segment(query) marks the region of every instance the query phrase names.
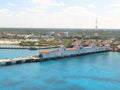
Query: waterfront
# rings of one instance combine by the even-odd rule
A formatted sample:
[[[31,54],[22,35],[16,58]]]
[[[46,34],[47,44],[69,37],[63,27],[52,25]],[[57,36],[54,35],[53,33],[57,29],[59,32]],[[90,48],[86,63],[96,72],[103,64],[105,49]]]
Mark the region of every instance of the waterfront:
[[[120,88],[120,78],[119,80],[120,73],[119,69],[120,65],[120,62],[119,57],[120,53],[116,52],[105,52],[107,53],[94,54],[76,57],[48,61],[35,63],[31,63],[18,65],[8,66],[0,67],[0,73],[1,71],[0,78],[0,89],[3,90],[48,90],[93,90],[119,90]]]

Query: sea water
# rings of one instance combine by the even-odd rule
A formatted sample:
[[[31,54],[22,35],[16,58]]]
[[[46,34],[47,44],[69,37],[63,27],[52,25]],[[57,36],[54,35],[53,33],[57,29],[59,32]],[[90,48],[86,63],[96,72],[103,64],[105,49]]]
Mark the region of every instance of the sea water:
[[[0,59],[11,58],[22,57],[31,56],[38,55],[39,54],[39,50],[35,50],[23,49],[0,49]]]
[[[45,62],[29,63],[17,65],[8,66],[4,66],[0,67],[0,90],[120,90],[120,53],[114,52],[107,52],[105,53],[101,53],[86,55],[75,57],[66,58],[62,59],[46,61]],[[18,53],[21,55],[24,54],[24,50],[22,53]],[[7,55],[5,53],[4,57],[8,56]],[[9,57],[11,54],[8,55]]]

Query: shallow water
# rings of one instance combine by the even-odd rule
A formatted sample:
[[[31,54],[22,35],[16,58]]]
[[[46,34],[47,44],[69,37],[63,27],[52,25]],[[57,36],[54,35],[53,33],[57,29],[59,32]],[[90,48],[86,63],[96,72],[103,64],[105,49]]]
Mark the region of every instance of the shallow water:
[[[107,53],[103,53],[87,55],[75,57],[49,61],[34,63],[23,64],[19,65],[8,66],[0,67],[0,90],[120,90],[120,53],[114,52],[105,52]]]
[[[22,49],[0,49],[0,59],[9,58],[23,57],[29,56],[38,55],[39,51],[40,50],[36,50]]]

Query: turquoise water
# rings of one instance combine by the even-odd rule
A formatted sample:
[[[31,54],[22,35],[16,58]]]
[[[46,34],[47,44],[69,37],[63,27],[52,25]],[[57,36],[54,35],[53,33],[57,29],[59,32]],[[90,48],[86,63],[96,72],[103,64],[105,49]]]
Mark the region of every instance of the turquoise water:
[[[26,56],[33,56],[33,55],[38,55],[39,54],[39,50],[29,50],[29,49],[0,49],[0,59],[5,59],[6,58],[26,57]],[[0,47],[4,47],[5,46],[5,47],[14,47],[14,46],[20,47],[18,45],[0,45]],[[58,48],[51,48],[53,50]],[[20,46],[21,47],[21,46]]]
[[[120,90],[120,53],[114,52],[108,52],[104,53],[94,54],[82,56],[69,58],[61,59],[57,60],[53,60],[44,62],[32,63],[17,65],[0,67],[0,90]]]
[[[0,59],[9,58],[23,57],[28,56],[38,55],[39,51],[40,50],[36,50],[22,49],[0,49]]]

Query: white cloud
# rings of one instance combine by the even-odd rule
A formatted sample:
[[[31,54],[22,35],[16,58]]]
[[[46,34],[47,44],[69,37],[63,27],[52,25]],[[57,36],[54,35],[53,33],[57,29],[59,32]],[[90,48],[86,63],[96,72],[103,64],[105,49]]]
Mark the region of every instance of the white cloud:
[[[6,16],[0,17],[1,23],[2,21],[1,25],[5,26],[6,25],[5,22],[6,22],[8,26],[12,26],[21,27],[19,26],[26,27],[94,27],[94,23],[95,17],[94,13],[89,12],[85,7],[75,6],[71,7],[65,7],[61,9],[61,10],[54,13],[49,14],[47,13],[42,9],[38,7],[31,9],[33,8],[29,9],[31,8],[25,9],[25,10],[18,13],[18,12],[13,15],[10,17],[4,17]],[[33,13],[36,12],[38,13]]]
[[[120,20],[119,15],[112,15],[108,16],[101,16],[98,21],[99,22],[99,26],[97,27],[110,28],[120,28]]]
[[[120,1],[116,1],[111,4],[109,5],[112,7],[120,7]]]
[[[64,4],[64,2],[60,1],[62,2],[56,2],[52,0],[25,0],[31,3],[36,4],[43,6],[63,6]]]
[[[13,3],[8,3],[7,5],[10,7],[14,7],[17,6]]]
[[[65,7],[60,11],[52,14],[46,15],[46,24],[48,24],[44,26],[53,27],[51,26],[60,27],[77,27],[75,28],[80,27],[94,27],[94,23],[95,17],[96,15],[94,13],[90,12],[84,7],[76,6],[72,6],[74,7]]]
[[[25,0],[27,4],[29,4],[34,5],[32,7],[28,7],[24,8],[25,9],[21,12],[32,13],[38,13],[43,14],[49,11],[49,8],[52,7],[56,8],[57,7],[64,6],[64,2],[60,1],[62,2],[56,2],[52,0]]]
[[[20,7],[19,11],[10,11],[9,7],[8,9],[4,8],[0,9],[0,25],[3,27],[7,27],[5,26],[12,27],[69,27],[78,28],[82,28],[86,27],[87,28],[91,27],[94,28],[95,26],[95,20],[97,15],[98,17],[98,27],[120,27],[120,17],[119,19],[120,13],[120,8],[117,7],[116,9],[115,4],[116,3],[113,3],[114,5],[110,5],[113,7],[109,9],[111,10],[106,12],[108,12],[108,16],[107,14],[96,15],[96,13],[88,10],[90,9],[87,8],[94,8],[97,10],[95,7],[97,7],[93,4],[90,4],[87,6],[86,7],[82,6],[65,6],[63,2],[58,2],[51,0],[27,0],[26,7]],[[60,9],[55,11],[57,12],[51,12],[51,6],[53,10],[57,8],[59,8]],[[12,4],[9,4],[9,6],[12,6]],[[32,7],[28,7],[29,5]],[[28,6],[27,5],[28,3]],[[105,16],[102,16],[103,15]]]
[[[42,7],[36,6],[38,7],[28,8],[27,8],[23,11],[21,12],[33,13],[46,13],[44,12],[48,9],[46,7]]]
[[[73,6],[69,7],[65,7],[61,9],[62,10],[56,13],[59,14],[66,15],[67,17],[72,16],[74,17],[78,16],[76,17],[87,16],[92,16],[93,14],[93,13],[88,11],[87,8],[80,6]]]
[[[89,4],[88,7],[91,8],[95,8],[97,6],[94,4]]]
[[[118,8],[113,10],[112,9],[111,14],[119,14],[120,16],[120,8]]]
[[[78,6],[74,6],[72,7],[68,7],[63,9],[63,11],[61,11],[61,12],[69,14],[78,15],[83,14],[87,14],[88,12],[85,7]]]
[[[11,16],[12,14],[8,9],[4,8],[3,8],[1,9],[0,10],[0,15]]]
[[[116,14],[120,14],[120,1],[114,1],[113,3],[109,5],[111,9],[109,12],[111,12],[109,13],[115,15]]]

